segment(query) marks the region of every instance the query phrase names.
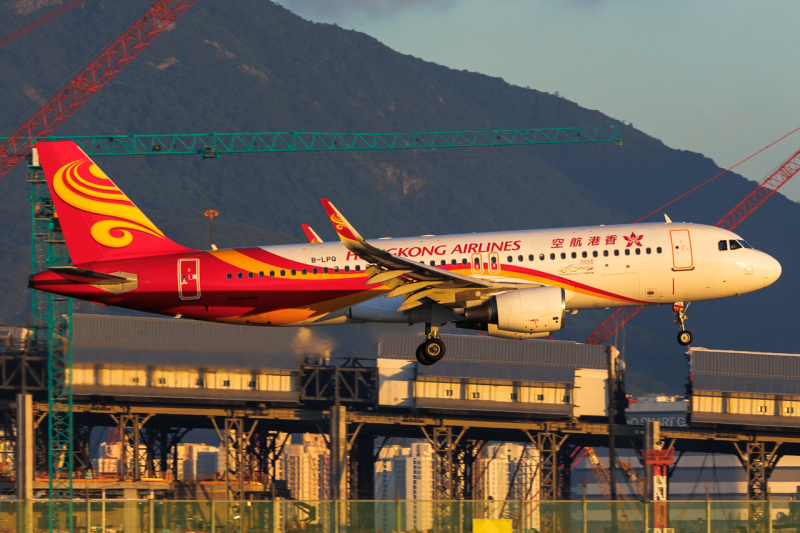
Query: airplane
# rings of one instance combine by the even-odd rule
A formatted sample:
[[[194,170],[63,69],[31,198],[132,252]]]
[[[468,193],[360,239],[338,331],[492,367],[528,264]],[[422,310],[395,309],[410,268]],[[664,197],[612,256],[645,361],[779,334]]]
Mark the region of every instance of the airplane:
[[[50,268],[30,276],[29,288],[96,303],[180,318],[256,326],[310,326],[355,323],[424,324],[426,336],[416,352],[417,361],[427,366],[441,360],[447,350],[438,332],[446,324],[485,332],[490,336],[515,339],[541,338],[564,328],[567,313],[585,309],[671,304],[679,328],[678,343],[688,346],[694,337],[685,327],[687,302],[725,298],[759,290],[778,280],[782,266],[772,257],[751,247],[742,237],[719,227],[673,222],[665,215],[666,222],[395,238],[365,240],[329,200],[320,199],[341,242],[324,242],[304,225],[310,243],[231,249],[196,250],[181,246],[165,236],[73,141],[38,142],[35,155],[41,162],[73,265]]]

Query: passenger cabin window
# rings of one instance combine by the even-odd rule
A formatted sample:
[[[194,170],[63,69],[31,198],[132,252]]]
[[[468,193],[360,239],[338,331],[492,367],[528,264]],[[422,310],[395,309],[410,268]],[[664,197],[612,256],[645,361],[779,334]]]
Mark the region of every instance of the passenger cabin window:
[[[456,264],[457,266],[457,261],[456,259],[452,259],[451,261],[451,265],[455,266]]]
[[[539,255],[539,259],[541,260],[545,260],[545,254],[541,253]]]
[[[630,249],[626,248],[625,251],[625,255],[628,256],[630,255]]]
[[[728,249],[727,246],[727,242],[726,240],[722,240],[718,242],[718,247],[720,251],[725,251]]]
[[[730,241],[729,239],[730,250],[734,250],[739,249],[744,247],[736,240],[731,239]]]
[[[237,275],[238,280],[243,278],[243,273],[239,272]]]
[[[529,256],[529,261],[534,261],[534,256],[535,255],[531,254]]]
[[[587,258],[588,254],[586,251],[583,251],[582,253],[582,257],[585,258]]]
[[[344,269],[345,272],[349,272],[350,271],[350,267],[349,266],[345,266]]]
[[[226,276],[227,279],[230,280],[232,279],[232,274],[230,273],[229,272]]]
[[[302,269],[302,275],[307,275],[307,269]]]
[[[446,260],[441,260],[441,266],[446,266],[447,262],[446,264]]]
[[[636,248],[635,251],[636,255],[640,255],[641,254],[641,250],[640,248]]]
[[[473,261],[475,266],[478,267],[480,266],[480,259],[479,257],[475,257]]]
[[[271,276],[269,277],[274,277],[275,275],[275,271],[270,271],[269,275]]]
[[[619,256],[620,254],[619,255],[619,250],[614,250],[614,256]]]
[[[298,273],[297,272],[296,269],[292,269],[291,271],[291,275],[294,276]]]
[[[490,257],[490,261],[492,264],[496,264],[497,262],[497,257],[493,255]]]
[[[280,274],[282,277],[286,275],[286,271],[284,270],[282,270],[281,269]]]
[[[577,256],[577,253],[576,252],[572,252],[571,255],[571,256],[574,260]]]
[[[249,272],[248,275],[248,276],[251,280],[254,276],[253,272]]]
[[[561,259],[566,259],[566,253],[563,253],[562,251],[561,255]]]
[[[507,258],[507,262],[510,263],[514,262],[513,261],[513,257],[509,255]]]
[[[318,272],[318,270],[316,267],[312,269],[313,274],[315,274],[315,276]]]
[[[609,254],[608,250],[604,250],[603,252],[603,256],[608,258]]]
[[[462,258],[462,264],[467,266],[468,262],[466,258]]]
[[[339,267],[337,266],[335,267],[334,268],[334,273],[339,273]]]
[[[328,267],[324,267],[323,269],[323,273],[328,275],[329,271]]]
[[[519,255],[518,257],[518,261],[521,262],[523,262],[524,259],[522,255]]]
[[[657,247],[656,250],[657,253],[660,254],[662,253],[662,249],[661,247]]]
[[[592,252],[593,257],[598,257],[598,250],[597,252],[596,250]]]
[[[355,269],[357,272],[361,270],[361,269],[360,265],[356,265],[355,268]],[[435,265],[430,265],[433,266]]]
[[[646,248],[646,254],[651,254],[651,248],[647,247],[649,248]]]
[[[436,266],[435,260],[431,260],[430,262],[430,266]]]
[[[259,277],[262,278],[264,277],[264,272],[262,271],[259,272]]]
[[[550,259],[553,260],[555,260],[556,256],[555,253],[551,253],[550,255]]]

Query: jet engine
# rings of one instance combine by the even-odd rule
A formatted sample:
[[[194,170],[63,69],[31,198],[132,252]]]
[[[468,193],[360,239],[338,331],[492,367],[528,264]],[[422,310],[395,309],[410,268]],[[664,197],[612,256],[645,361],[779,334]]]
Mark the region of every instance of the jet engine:
[[[490,335],[509,338],[532,338],[546,336],[551,332],[563,328],[565,313],[565,291],[559,287],[540,286],[532,288],[508,291],[493,297],[485,305],[469,308],[464,311],[464,319],[455,324],[459,327],[488,331]]]

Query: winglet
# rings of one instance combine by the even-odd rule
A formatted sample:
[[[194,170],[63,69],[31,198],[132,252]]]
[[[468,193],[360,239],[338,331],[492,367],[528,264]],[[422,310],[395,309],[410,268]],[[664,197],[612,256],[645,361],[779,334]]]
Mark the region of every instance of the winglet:
[[[672,223],[672,221],[666,213],[664,213],[664,215],[666,223]]]
[[[327,199],[321,198],[320,200],[328,215],[336,231],[343,243],[347,244],[347,241],[352,241],[363,244],[364,240],[360,235],[344,217],[338,209]]]
[[[302,228],[309,242],[309,243],[313,244],[318,243],[322,243],[323,241],[313,229],[309,225],[305,224],[301,224],[301,228]]]

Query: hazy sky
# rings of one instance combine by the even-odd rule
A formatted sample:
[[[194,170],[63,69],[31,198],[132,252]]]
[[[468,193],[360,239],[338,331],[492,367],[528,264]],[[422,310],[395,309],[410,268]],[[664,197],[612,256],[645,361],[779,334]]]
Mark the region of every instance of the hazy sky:
[[[800,125],[800,52],[795,33],[800,14],[800,2],[778,0],[767,2],[737,1],[573,0],[549,1],[521,0],[281,0],[283,5],[310,20],[333,23],[369,34],[396,50],[450,67],[501,77],[510,83],[549,92],[555,92],[587,108],[596,109],[659,138],[671,147],[700,152],[727,168]],[[736,170],[753,180],[761,181],[800,147],[800,131]],[[781,189],[791,198],[800,202],[800,176]]]

